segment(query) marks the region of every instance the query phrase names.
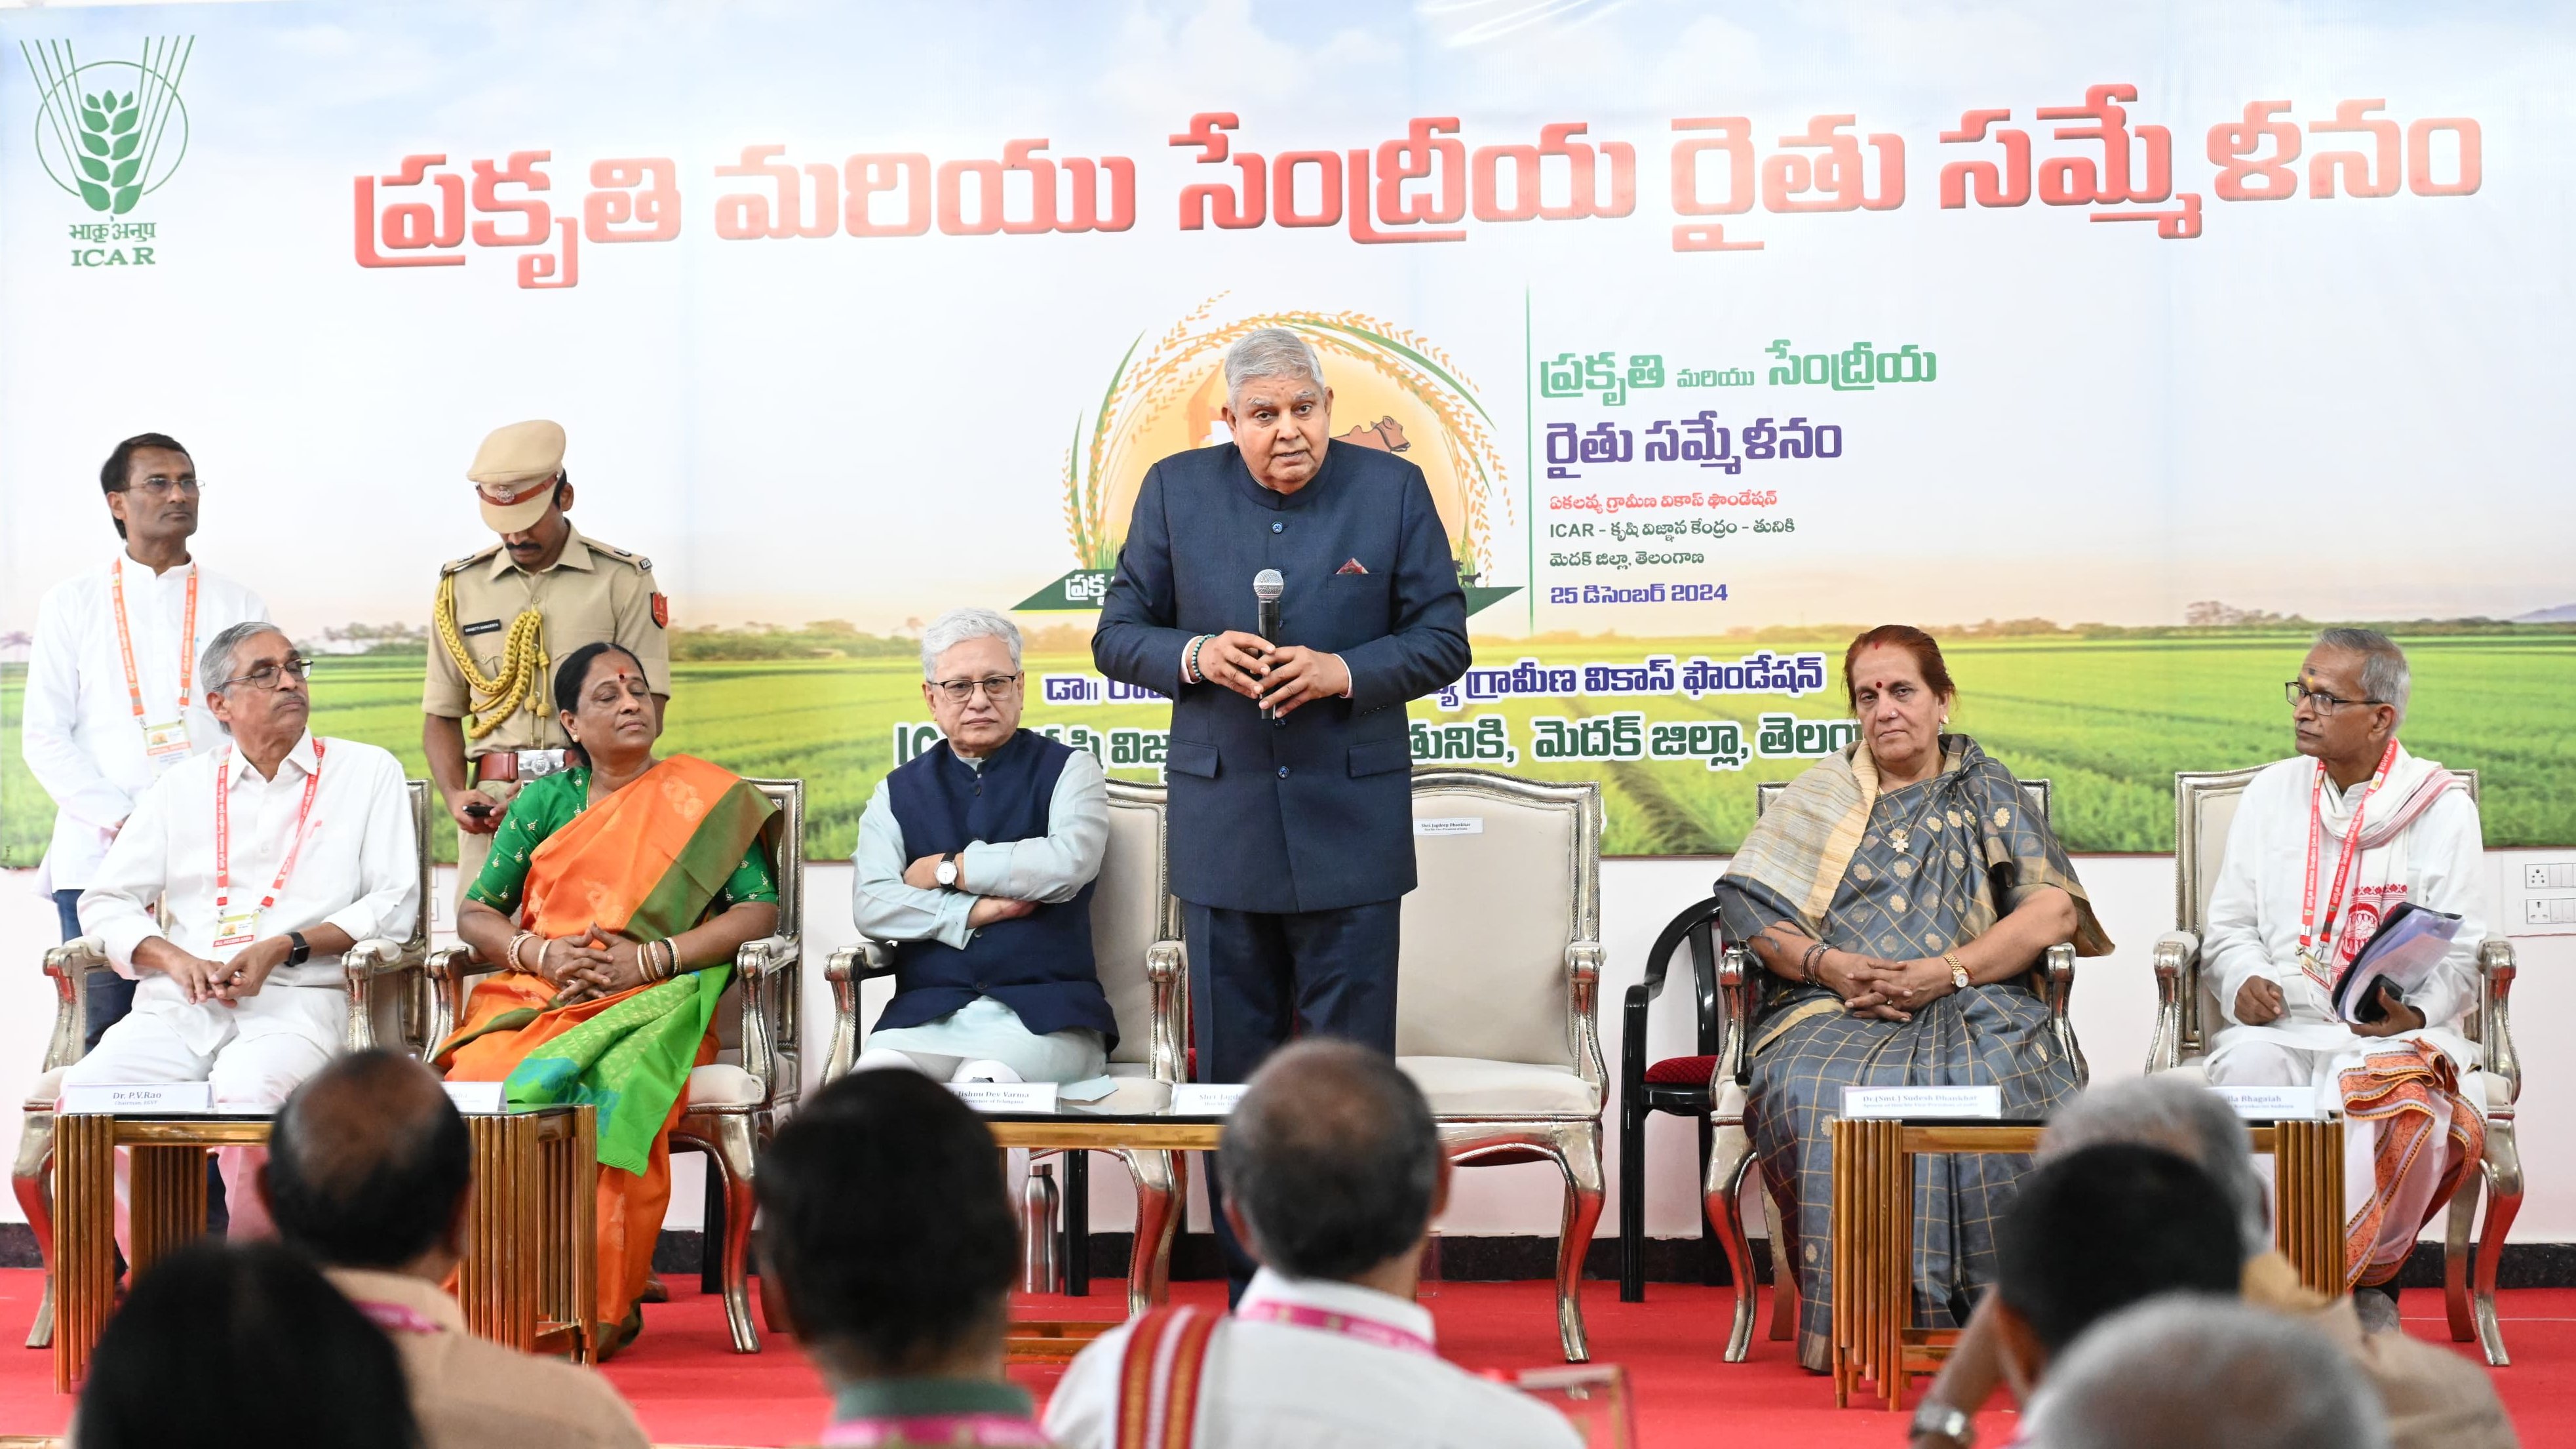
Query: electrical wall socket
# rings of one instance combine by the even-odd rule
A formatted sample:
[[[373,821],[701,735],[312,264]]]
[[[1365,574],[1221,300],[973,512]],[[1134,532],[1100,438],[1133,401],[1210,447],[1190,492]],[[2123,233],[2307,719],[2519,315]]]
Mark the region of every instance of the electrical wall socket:
[[[2523,868],[2523,885],[2526,890],[2537,891],[2565,889],[2576,889],[2576,861],[2563,862],[2527,862]]]

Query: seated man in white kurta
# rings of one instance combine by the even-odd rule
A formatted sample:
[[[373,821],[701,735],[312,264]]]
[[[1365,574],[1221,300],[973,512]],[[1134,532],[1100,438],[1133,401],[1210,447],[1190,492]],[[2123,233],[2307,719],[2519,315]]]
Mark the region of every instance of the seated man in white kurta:
[[[2483,1155],[2483,1122],[2458,1083],[2481,1059],[2459,1028],[2478,996],[2475,954],[2490,920],[2478,810],[2445,767],[2409,754],[2395,739],[2408,704],[2410,676],[2403,650],[2375,630],[2333,629],[2320,635],[2290,689],[2299,757],[2268,767],[2245,789],[2209,908],[2204,967],[2228,1020],[2205,1061],[2214,1085],[2327,1085],[2338,1092],[2347,1125],[2345,1286],[2381,1288],[2361,1301],[2366,1322],[2393,1324],[2394,1279],[2419,1232]],[[2441,966],[2406,998],[2383,997],[2385,1015],[2368,1024],[2340,1022],[2329,1007],[2333,983],[2388,915],[2403,903],[2463,917]]]
[[[199,665],[210,710],[231,742],[173,766],[143,793],[78,904],[84,934],[99,938],[114,969],[138,982],[133,1011],[64,1075],[66,1086],[210,1081],[217,1112],[268,1113],[343,1046],[348,1009],[340,956],[362,938],[410,936],[418,908],[418,864],[402,767],[378,746],[310,735],[306,666],[285,636],[266,623],[243,623],[218,633]],[[239,1177],[257,1164],[250,1148],[219,1152],[235,1234],[266,1235],[266,1216]],[[166,903],[168,925],[155,920],[154,902]]]

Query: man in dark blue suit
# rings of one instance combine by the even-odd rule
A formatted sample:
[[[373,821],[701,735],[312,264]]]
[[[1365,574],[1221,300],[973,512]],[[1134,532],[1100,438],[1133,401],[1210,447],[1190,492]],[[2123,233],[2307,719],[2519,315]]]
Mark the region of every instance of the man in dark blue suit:
[[[1094,661],[1105,675],[1174,697],[1169,753],[1171,889],[1184,901],[1200,1081],[1242,1083],[1292,1034],[1340,1037],[1394,1052],[1399,899],[1415,885],[1406,702],[1457,680],[1470,662],[1464,598],[1450,545],[1420,468],[1393,455],[1329,440],[1331,397],[1311,347],[1287,329],[1261,329],[1234,344],[1223,361],[1233,443],[1166,457],[1145,476],[1094,639]],[[1276,639],[1260,635],[1253,578],[1275,568],[1285,581]],[[1236,1294],[1253,1269],[1218,1212],[1215,1217]]]

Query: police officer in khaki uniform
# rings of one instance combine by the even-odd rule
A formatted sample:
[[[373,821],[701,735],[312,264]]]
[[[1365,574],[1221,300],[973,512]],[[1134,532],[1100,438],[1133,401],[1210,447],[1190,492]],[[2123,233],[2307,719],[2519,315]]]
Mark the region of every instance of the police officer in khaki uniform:
[[[565,738],[552,703],[552,663],[588,643],[612,640],[638,657],[659,704],[669,700],[667,600],[656,591],[649,560],[586,538],[566,518],[575,494],[562,465],[566,433],[555,421],[535,420],[499,428],[484,440],[467,475],[477,488],[483,518],[501,537],[499,544],[443,567],[435,603],[424,696],[424,748],[432,775],[459,830],[459,892],[478,876],[506,805],[523,782],[566,767]]]

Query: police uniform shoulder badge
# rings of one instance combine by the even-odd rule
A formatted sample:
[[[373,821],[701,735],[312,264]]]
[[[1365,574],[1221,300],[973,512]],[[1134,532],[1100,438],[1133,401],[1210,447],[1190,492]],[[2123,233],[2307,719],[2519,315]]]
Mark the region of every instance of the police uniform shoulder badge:
[[[650,594],[650,613],[657,627],[668,629],[668,603],[667,596],[657,591]]]
[[[499,551],[500,545],[496,544],[477,552],[441,565],[440,572],[442,576],[451,575],[481,562],[487,561]]]

